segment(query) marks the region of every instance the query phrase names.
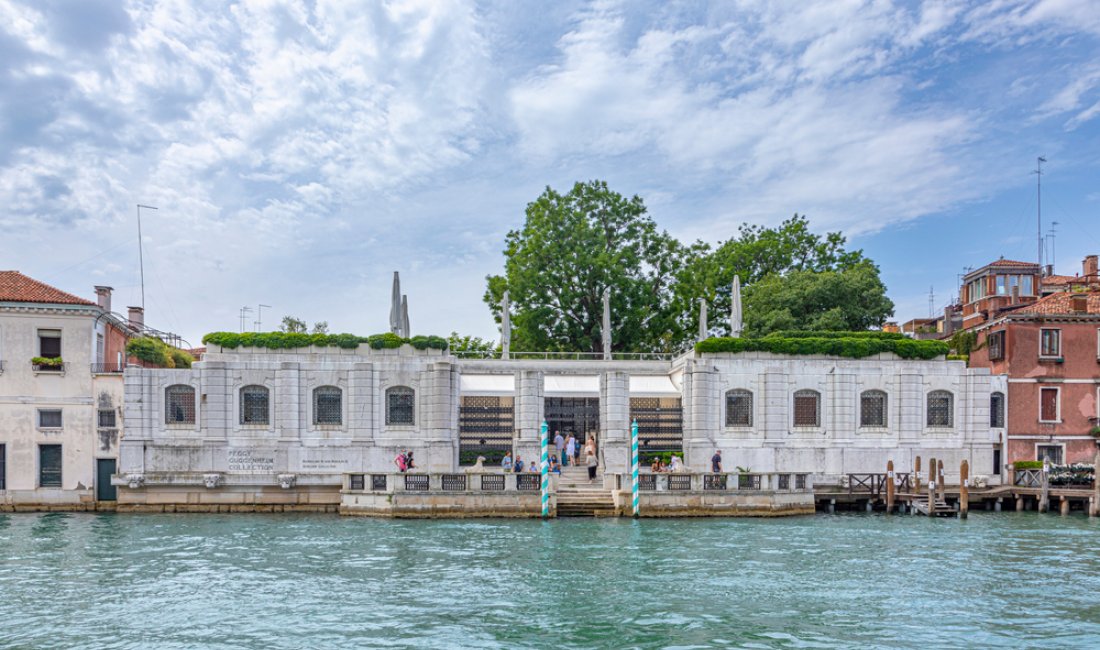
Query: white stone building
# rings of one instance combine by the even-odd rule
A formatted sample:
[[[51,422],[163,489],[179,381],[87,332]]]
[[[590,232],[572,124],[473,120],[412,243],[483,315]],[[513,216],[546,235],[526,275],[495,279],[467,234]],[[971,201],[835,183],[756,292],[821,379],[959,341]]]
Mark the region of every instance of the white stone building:
[[[481,455],[489,457],[506,449],[525,459],[537,458],[543,421],[551,430],[597,438],[606,472],[627,472],[631,422],[638,420],[643,451],[682,453],[691,469],[707,472],[714,449],[722,449],[725,468],[812,473],[817,484],[839,481],[846,473],[883,472],[889,459],[903,472],[917,455],[943,459],[948,477],[957,476],[960,461],[967,458],[974,474],[996,476],[993,451],[1004,431],[990,428],[990,393],[1003,388],[1003,379],[953,360],[910,361],[888,354],[859,360],[813,356],[788,357],[763,353],[689,354],[665,361],[489,359],[462,359],[437,350],[374,350],[363,344],[358,349],[232,350],[209,346],[203,361],[190,370],[126,369],[126,434],[120,453],[120,503],[136,507],[171,504],[198,509],[247,509],[276,505],[308,509],[336,509],[344,473],[392,473],[397,452],[412,449],[419,470],[454,473]]]
[[[0,271],[0,510],[57,508],[86,510],[116,498],[110,478],[116,471],[118,444],[122,429],[123,365],[127,325],[110,314],[110,287],[97,287],[98,304],[67,293],[13,271]],[[49,363],[36,363],[44,359],[56,360]]]

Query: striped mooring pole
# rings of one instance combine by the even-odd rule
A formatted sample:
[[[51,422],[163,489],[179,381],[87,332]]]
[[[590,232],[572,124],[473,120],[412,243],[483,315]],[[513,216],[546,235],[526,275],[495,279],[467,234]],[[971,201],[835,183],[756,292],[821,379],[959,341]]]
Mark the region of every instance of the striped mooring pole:
[[[549,515],[549,473],[548,450],[548,424],[544,421],[541,425],[540,431],[541,435],[541,489],[542,517],[546,519]]]
[[[637,518],[639,515],[639,461],[638,438],[638,425],[636,420],[634,420],[631,427],[632,480],[632,507],[633,517]]]

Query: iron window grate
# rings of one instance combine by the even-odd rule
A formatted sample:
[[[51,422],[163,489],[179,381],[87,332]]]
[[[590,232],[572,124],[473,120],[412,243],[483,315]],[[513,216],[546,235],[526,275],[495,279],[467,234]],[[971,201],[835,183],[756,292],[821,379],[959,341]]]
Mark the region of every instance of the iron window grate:
[[[195,390],[192,386],[184,385],[172,385],[165,388],[165,424],[195,424]]]

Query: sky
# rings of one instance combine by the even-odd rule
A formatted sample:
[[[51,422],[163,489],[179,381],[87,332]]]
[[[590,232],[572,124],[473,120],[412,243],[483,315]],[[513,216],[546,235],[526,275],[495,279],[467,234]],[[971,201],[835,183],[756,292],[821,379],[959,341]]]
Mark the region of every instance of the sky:
[[[1100,252],[1100,6],[1095,0],[700,2],[368,2],[0,0],[0,269],[13,269],[90,299],[93,285],[113,285],[115,312],[141,302],[136,204],[158,207],[141,213],[147,324],[198,343],[206,331],[239,331],[243,305],[251,331],[262,303],[262,329],[275,329],[284,314],[362,335],[387,331],[392,271],[400,271],[414,333],[499,336],[482,296],[487,275],[502,272],[505,234],[523,225],[524,208],[548,186],[565,191],[576,181],[603,179],[618,193],[642,196],[657,225],[684,241],[729,239],[743,222],[774,225],[798,212],[819,232],[838,230],[879,264],[899,321],[942,310],[956,292],[959,274],[1001,257],[1031,261],[1037,257],[1036,158],[1043,155],[1042,226],[1059,273],[1077,273],[1083,255]]]

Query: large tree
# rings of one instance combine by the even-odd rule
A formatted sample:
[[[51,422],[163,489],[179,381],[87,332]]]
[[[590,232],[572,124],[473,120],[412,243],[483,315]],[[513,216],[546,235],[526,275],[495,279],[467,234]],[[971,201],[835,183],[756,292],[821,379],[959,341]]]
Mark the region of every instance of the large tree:
[[[878,268],[867,259],[857,264],[837,270],[796,270],[783,275],[771,274],[756,282],[745,293],[744,307],[745,319],[745,336],[760,336],[776,331],[793,329],[809,331],[835,330],[858,331],[881,326],[893,312],[893,303],[885,295],[885,287],[881,281]]]
[[[511,301],[513,350],[601,351],[602,291],[611,288],[612,351],[646,351],[671,348],[676,327],[670,307],[671,286],[685,251],[678,242],[653,224],[640,197],[625,197],[609,189],[604,181],[577,183],[565,195],[549,187],[527,207],[524,227],[507,234],[505,274],[487,277],[488,287],[484,297],[499,323],[502,294],[508,289]]]

